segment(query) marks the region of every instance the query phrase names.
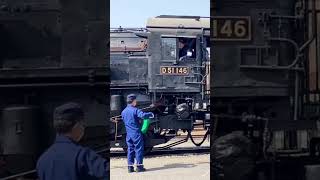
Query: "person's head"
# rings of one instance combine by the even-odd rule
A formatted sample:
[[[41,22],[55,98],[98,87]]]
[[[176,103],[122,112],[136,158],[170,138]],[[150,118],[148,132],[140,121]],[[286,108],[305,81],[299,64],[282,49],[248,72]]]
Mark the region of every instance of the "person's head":
[[[82,108],[79,104],[71,102],[70,102],[57,107],[54,111],[54,127],[58,135],[59,134],[65,135],[71,138],[75,141],[80,141],[84,134],[85,127],[84,122],[84,113]]]
[[[127,97],[127,104],[129,104],[133,106],[136,106],[137,104],[136,95],[134,94],[129,94]]]
[[[186,45],[186,40],[184,38],[180,38],[179,41],[179,49],[181,49],[185,47]]]

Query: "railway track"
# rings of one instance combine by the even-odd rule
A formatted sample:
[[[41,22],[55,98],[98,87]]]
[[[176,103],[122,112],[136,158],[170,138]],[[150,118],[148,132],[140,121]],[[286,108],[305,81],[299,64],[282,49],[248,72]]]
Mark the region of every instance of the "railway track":
[[[192,140],[187,132],[186,133],[182,133],[174,139],[163,145],[154,147],[151,152],[148,153],[147,156],[167,155],[186,154],[192,154],[209,153],[210,151],[210,144],[205,146],[200,146],[194,145],[200,142],[202,143],[210,140],[208,136],[206,136],[207,131],[203,129],[199,128],[197,128],[192,131]],[[122,157],[126,156],[126,152],[124,151],[120,148],[116,148],[116,150],[111,149],[110,152],[110,157]]]
[[[150,152],[148,153],[147,157],[150,156],[168,155],[186,154],[197,154],[210,153],[210,148],[209,146],[207,147],[194,147],[176,148],[171,148],[167,149],[155,148]],[[110,157],[126,157],[126,153],[123,151],[114,151],[110,153]]]

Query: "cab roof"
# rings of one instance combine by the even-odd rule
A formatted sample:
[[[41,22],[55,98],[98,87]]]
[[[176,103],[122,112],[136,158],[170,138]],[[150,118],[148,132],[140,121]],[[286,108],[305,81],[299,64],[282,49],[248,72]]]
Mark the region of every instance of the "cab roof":
[[[166,15],[156,16],[158,17],[149,18],[147,21],[146,27],[149,32],[157,32],[165,36],[196,36],[200,34],[204,31],[205,35],[208,36],[210,35],[210,18],[208,17],[192,16],[178,16]]]

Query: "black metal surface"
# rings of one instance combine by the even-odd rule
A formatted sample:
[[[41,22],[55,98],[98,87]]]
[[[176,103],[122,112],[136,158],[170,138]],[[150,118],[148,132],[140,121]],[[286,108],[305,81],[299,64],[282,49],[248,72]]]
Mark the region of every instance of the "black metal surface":
[[[86,146],[93,147],[99,144],[105,144],[108,140],[107,136],[109,109],[109,66],[107,40],[108,28],[107,1],[93,0],[70,1],[46,0],[28,0],[24,1],[10,0],[0,1],[0,40],[0,107],[1,111],[0,120],[0,158],[5,161],[5,166],[1,165],[0,178],[34,169],[38,157],[53,142],[55,135],[52,118],[54,107],[70,101],[81,103],[84,109],[86,122],[88,126],[82,143]],[[35,106],[36,110],[31,108]]]
[[[2,129],[1,133],[3,138],[2,145],[2,151],[3,155],[23,154],[28,155],[37,155],[37,141],[39,134],[36,134],[39,130],[37,125],[39,121],[39,117],[37,117],[39,114],[39,107],[25,106],[12,106],[14,107],[9,107],[2,109],[2,115],[1,119],[2,119],[1,129]]]
[[[217,17],[226,19],[235,17],[240,18],[249,17],[251,24],[251,29],[244,29],[251,32],[251,38],[246,40],[237,39],[216,41],[212,39],[214,46],[212,53],[212,64],[211,68],[213,73],[210,84],[212,89],[211,98],[214,107],[212,113],[218,115],[213,119],[215,127],[213,139],[237,131],[248,137],[255,147],[255,166],[257,174],[253,174],[252,179],[270,179],[274,180],[281,179],[301,180],[306,178],[303,166],[313,163],[318,164],[317,159],[307,161],[303,157],[305,153],[317,154],[318,139],[314,138],[318,132],[319,108],[319,97],[318,86],[319,68],[318,55],[319,51],[318,42],[318,1],[310,0],[288,0],[284,1],[268,0],[226,0],[222,1],[215,1],[216,5],[212,9],[213,18]],[[216,31],[225,34],[237,31],[236,24],[228,30],[228,26],[216,25]],[[232,165],[225,167],[217,167],[224,169],[232,168]],[[297,152],[294,157],[289,153]],[[283,154],[289,158],[280,158]],[[249,119],[243,117],[251,115]],[[240,118],[231,118],[236,115]],[[256,119],[261,117],[266,119]],[[219,179],[224,179],[222,175]]]
[[[282,27],[278,27],[278,22],[270,18],[270,22],[264,22],[263,15],[265,12],[267,17],[272,12],[279,15],[293,15],[293,1],[285,1],[280,3],[279,1],[237,1],[227,0],[229,1],[218,2],[217,16],[249,16],[252,24],[251,31],[252,40],[243,42],[239,41],[224,42],[218,41],[214,42],[213,64],[212,89],[219,91],[223,91],[232,88],[241,90],[252,87],[257,90],[252,90],[251,93],[245,91],[233,96],[252,96],[252,92],[256,94],[253,96],[260,96],[271,95],[268,93],[274,89],[278,89],[284,91],[290,86],[288,76],[287,74],[280,71],[250,70],[240,69],[241,65],[248,65],[252,66],[260,64],[262,67],[270,65],[275,66],[284,66],[290,63],[294,58],[291,52],[291,45],[284,43],[271,43],[270,38],[277,36],[290,39],[293,38],[291,31],[293,29],[292,22],[284,18]],[[213,97],[219,97],[230,96],[230,93],[225,93],[213,94]],[[238,4],[242,4],[244,8],[239,8]],[[284,32],[278,35],[278,31]],[[266,47],[265,44],[270,45],[270,47]],[[265,27],[263,23],[268,23]],[[286,95],[290,95],[287,90]],[[260,50],[264,50],[266,52],[261,52]],[[276,91],[272,93],[276,95]],[[283,62],[276,62],[280,60]]]
[[[112,95],[110,101],[113,103],[110,103],[110,107],[111,115],[112,116],[114,115],[112,114],[117,115],[121,114],[122,109],[123,110],[125,102],[124,99],[124,97],[120,95]]]

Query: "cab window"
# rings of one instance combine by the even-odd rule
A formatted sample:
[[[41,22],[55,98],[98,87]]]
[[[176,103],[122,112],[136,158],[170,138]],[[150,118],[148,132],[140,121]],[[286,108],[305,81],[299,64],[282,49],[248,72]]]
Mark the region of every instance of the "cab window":
[[[165,60],[176,60],[176,55],[177,45],[176,38],[162,38],[161,47],[161,51],[162,59]]]
[[[179,59],[187,56],[188,58],[195,59],[196,57],[196,38],[178,38],[179,48]]]
[[[162,38],[161,43],[161,49],[162,59],[165,60],[178,60],[182,58],[188,57],[190,59],[195,59],[196,57],[196,38]]]

